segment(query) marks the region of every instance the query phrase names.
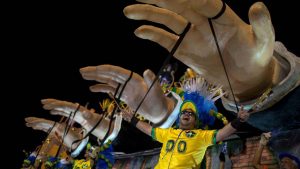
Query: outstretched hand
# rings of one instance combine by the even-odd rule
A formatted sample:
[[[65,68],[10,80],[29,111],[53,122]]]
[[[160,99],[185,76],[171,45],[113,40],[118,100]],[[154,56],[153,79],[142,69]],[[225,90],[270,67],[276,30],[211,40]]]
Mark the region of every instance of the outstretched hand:
[[[97,92],[110,93],[113,95],[117,92],[117,97],[119,96],[120,92],[130,75],[130,71],[120,67],[111,65],[101,65],[97,66],[90,66],[79,69],[83,78],[87,80],[92,80],[102,83],[91,86],[90,89],[93,92]],[[173,102],[169,101],[167,97],[165,97],[157,81],[152,88],[141,106],[138,111],[142,116],[154,123],[158,123],[162,121],[173,108]],[[147,69],[144,73],[144,78],[134,72],[132,76],[125,87],[120,99],[126,103],[132,110],[136,109],[145,95],[149,88],[155,78],[154,73]],[[118,84],[120,84],[120,87],[118,91],[116,91]]]
[[[54,115],[60,115],[65,117],[69,117],[70,116],[70,119],[73,120],[79,124],[85,129],[89,131],[95,126],[100,119],[101,119],[102,115],[95,113],[93,109],[87,109],[87,108],[74,103],[53,99],[44,99],[41,101],[45,110],[50,110],[50,113]],[[105,119],[103,119],[96,129],[92,132],[92,134],[99,138],[103,138],[105,134],[108,129],[107,127],[109,122]],[[74,113],[73,115],[69,116],[72,112],[75,113],[74,119],[73,117]]]
[[[78,140],[82,138],[82,136],[81,129],[76,128],[72,127],[66,135],[64,134],[66,129],[66,125],[62,123],[56,123],[53,121],[41,118],[33,117],[29,117],[25,118],[27,128],[28,127],[30,127],[36,130],[40,130],[46,132],[50,132],[49,135],[54,137],[51,138],[56,138],[58,143],[63,141],[64,145],[71,150],[71,145],[73,149],[74,148],[77,147],[77,144],[71,144],[76,140]]]
[[[246,109],[245,111],[243,106],[242,105],[238,113],[237,114],[237,115],[241,122],[243,122],[247,121],[250,115]]]
[[[178,34],[182,33],[188,22],[193,24],[175,54],[175,57],[194,70],[205,77],[209,82],[222,84],[228,90],[228,83],[225,77],[224,71],[211,30],[208,23],[208,19],[218,14],[222,7],[222,1],[220,0],[156,0],[137,0],[147,4],[136,4],[128,6],[124,9],[124,13],[128,18],[138,20],[146,20],[162,24],[171,29],[174,33],[154,26],[144,25],[136,29],[135,35],[143,39],[147,39],[157,43],[163,47],[170,51],[178,39]],[[232,85],[234,89],[235,94],[239,100],[243,101],[260,95],[271,82],[273,71],[273,65],[271,60],[275,41],[275,37],[273,28],[268,10],[263,3],[259,2],[252,5],[249,11],[249,16],[250,26],[244,22],[227,6],[223,15],[212,21],[213,25],[229,76]]]
[[[267,144],[269,141],[271,137],[271,132],[266,132],[268,133],[262,133],[261,135],[260,144],[265,145],[263,146],[267,145]]]

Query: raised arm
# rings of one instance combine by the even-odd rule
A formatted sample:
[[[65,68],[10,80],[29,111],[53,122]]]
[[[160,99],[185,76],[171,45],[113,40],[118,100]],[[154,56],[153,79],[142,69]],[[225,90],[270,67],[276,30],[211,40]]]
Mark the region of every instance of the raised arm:
[[[249,113],[243,109],[243,106],[240,111],[238,113],[238,118],[235,119],[228,124],[223,127],[223,128],[219,130],[216,136],[216,141],[218,142],[223,140],[235,132],[235,131],[240,129],[242,125],[249,117]]]
[[[144,133],[150,136],[151,136],[152,127],[149,123],[139,120],[135,117],[134,116],[133,112],[131,111],[123,111],[122,114],[124,120],[127,121],[137,128]]]
[[[253,160],[253,164],[256,169],[258,169],[262,168],[260,162],[262,154],[262,152],[264,148],[267,144],[271,136],[271,132],[267,132],[269,133],[265,133],[261,134],[261,138],[259,144],[259,146],[255,153]]]

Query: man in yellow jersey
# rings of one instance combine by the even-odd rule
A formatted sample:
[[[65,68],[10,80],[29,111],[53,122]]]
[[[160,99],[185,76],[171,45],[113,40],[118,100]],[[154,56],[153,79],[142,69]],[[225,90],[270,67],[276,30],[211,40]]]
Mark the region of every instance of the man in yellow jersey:
[[[194,102],[190,100],[185,100],[182,104],[180,108],[179,120],[179,124],[178,129],[172,128],[162,129],[164,128],[155,128],[146,122],[140,121],[134,116],[132,112],[123,112],[124,119],[132,124],[137,127],[137,128],[157,141],[161,142],[163,145],[160,154],[159,160],[155,168],[156,169],[170,169],[174,168],[179,169],[189,169],[200,168],[201,162],[203,160],[207,147],[221,141],[233,133],[241,126],[241,122],[247,120],[249,116],[247,112],[242,109],[238,114],[239,119],[236,119],[219,130],[207,130],[197,129],[198,123],[198,111],[196,106]]]

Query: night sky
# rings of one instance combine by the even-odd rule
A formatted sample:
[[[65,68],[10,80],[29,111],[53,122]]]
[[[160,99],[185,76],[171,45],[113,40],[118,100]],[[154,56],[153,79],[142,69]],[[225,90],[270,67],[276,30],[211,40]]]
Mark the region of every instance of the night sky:
[[[9,147],[15,150],[12,154],[16,154],[16,168],[19,168],[24,158],[22,150],[31,151],[46,138],[46,134],[40,131],[36,131],[26,127],[24,121],[24,117],[33,116],[57,120],[61,117],[49,115],[48,111],[43,110],[40,100],[46,98],[52,98],[74,102],[84,105],[89,102],[91,107],[99,109],[98,102],[108,96],[97,93],[91,93],[88,88],[93,82],[83,80],[79,72],[79,68],[91,65],[109,64],[121,66],[141,74],[148,68],[157,73],[168,53],[165,49],[154,43],[140,39],[134,36],[133,32],[136,28],[144,23],[149,24],[148,22],[128,20],[121,12],[126,5],[134,3],[134,1],[109,0],[104,2],[100,1],[96,3],[56,3],[52,2],[24,3],[11,4],[5,16],[9,16],[5,25],[8,37],[4,46],[7,53],[2,56],[7,58],[8,63],[4,62],[2,69],[2,81],[6,87],[1,88],[8,94],[4,98],[5,118],[10,123],[3,128],[8,132]],[[295,27],[299,20],[296,7],[296,1],[289,0],[283,1],[269,1],[264,1],[270,11],[276,34],[276,40],[282,41],[291,52],[300,56],[299,46],[297,42],[299,35],[299,26]],[[117,150],[131,152],[158,146],[154,143],[149,147],[144,145],[132,146],[139,140],[144,143],[151,143],[151,139],[143,136],[137,131],[125,125],[128,130],[120,135],[118,142]],[[248,9],[255,0],[227,0],[228,5],[247,22]],[[185,66],[179,63],[180,67],[179,72],[184,70]],[[134,140],[123,140],[125,136]],[[126,148],[122,145],[126,143]]]

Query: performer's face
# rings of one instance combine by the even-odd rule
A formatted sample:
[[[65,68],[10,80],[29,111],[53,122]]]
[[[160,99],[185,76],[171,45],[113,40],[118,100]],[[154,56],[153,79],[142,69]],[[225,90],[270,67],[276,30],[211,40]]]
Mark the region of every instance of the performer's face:
[[[179,128],[184,129],[194,129],[196,120],[195,115],[195,113],[190,109],[187,109],[183,110],[180,114],[180,124]]]
[[[297,169],[298,167],[293,162],[290,158],[286,157],[285,157],[281,159],[280,164],[280,168],[283,169]]]

